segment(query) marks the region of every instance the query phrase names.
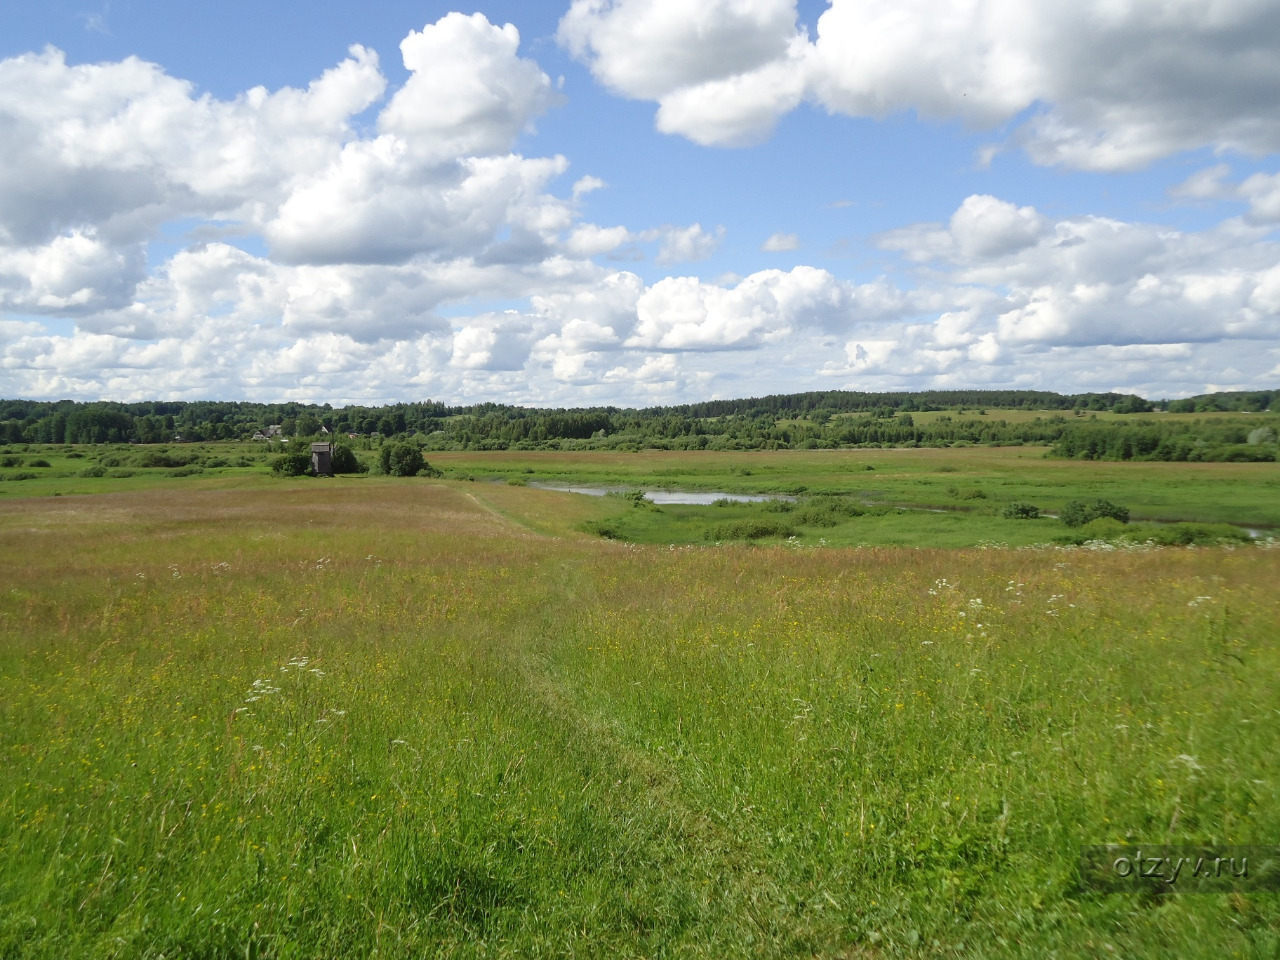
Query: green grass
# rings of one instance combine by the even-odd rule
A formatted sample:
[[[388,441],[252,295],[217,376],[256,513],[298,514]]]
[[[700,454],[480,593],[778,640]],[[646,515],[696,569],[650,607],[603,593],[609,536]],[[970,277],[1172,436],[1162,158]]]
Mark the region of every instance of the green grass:
[[[629,545],[575,532],[585,521],[647,509],[510,485],[375,478],[238,483],[187,477],[133,491],[0,502],[0,957],[522,957],[1275,956],[1280,947],[1277,895],[1101,893],[1081,886],[1075,860],[1085,842],[1274,842],[1280,835],[1280,653],[1277,644],[1279,551],[1252,547],[1100,552],[1077,550],[812,549],[781,545]],[[849,523],[906,523],[893,510]],[[936,525],[948,517],[916,511],[905,516]]]

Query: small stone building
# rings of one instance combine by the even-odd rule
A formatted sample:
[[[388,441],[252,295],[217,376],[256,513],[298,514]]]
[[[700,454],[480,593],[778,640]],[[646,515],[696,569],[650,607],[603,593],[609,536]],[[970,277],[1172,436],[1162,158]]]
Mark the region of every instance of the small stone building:
[[[313,473],[318,476],[333,476],[333,464],[332,460],[333,444],[326,442],[311,444],[311,457]]]

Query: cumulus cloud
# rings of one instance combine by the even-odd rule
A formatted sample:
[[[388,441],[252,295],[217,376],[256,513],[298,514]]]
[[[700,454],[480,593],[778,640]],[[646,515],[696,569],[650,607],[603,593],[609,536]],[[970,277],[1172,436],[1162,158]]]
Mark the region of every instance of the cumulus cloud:
[[[723,239],[725,232],[724,227],[717,227],[714,232],[705,231],[700,224],[695,223],[687,227],[667,227],[657,232],[662,241],[657,257],[658,263],[667,265],[676,263],[700,261],[708,258],[716,251]]]
[[[989,317],[995,310],[1000,341],[1046,344],[1123,344],[1215,341],[1226,338],[1270,337],[1280,333],[1280,319],[1270,302],[1270,284],[1276,270],[1277,244],[1265,240],[1265,230],[1231,220],[1205,233],[1186,234],[1154,226],[1097,217],[1070,218],[1052,224],[1031,207],[1017,207],[991,197],[969,197],[947,224],[924,224],[883,235],[880,244],[932,269],[933,278],[992,296],[983,307]]]
[[[402,139],[422,160],[447,160],[461,156],[484,155],[508,151],[518,134],[555,100],[550,78],[532,61],[518,57],[519,33],[511,23],[498,28],[481,14],[449,13],[435,24],[410,33],[400,44],[405,67],[411,72],[408,81],[396,92],[378,120],[379,130]]]
[[[1227,4],[1206,0],[1138,0],[1120,5],[1104,0],[1048,5],[1009,0],[831,0],[811,39],[797,26],[795,0],[758,0],[693,4],[644,0],[575,0],[560,24],[560,40],[604,85],[625,96],[658,102],[657,126],[700,143],[737,144],[766,137],[778,117],[806,99],[832,112],[863,118],[908,111],[939,120],[958,119],[983,130],[1024,119],[1012,137],[1037,163],[1103,170],[1133,169],[1177,152],[1207,146],[1259,154],[1280,150],[1280,60],[1271,55],[1280,43],[1280,10],[1269,0],[1240,0]]]
[[[555,403],[662,401],[757,391],[756,374],[776,390],[808,389],[819,371],[837,384],[873,388],[961,385],[1117,386],[1115,370],[1134,371],[1128,384],[1202,382],[1209,362],[1223,384],[1256,382],[1280,362],[1280,251],[1269,233],[1280,219],[1280,178],[1261,172],[1235,183],[1225,164],[1187,180],[1180,197],[1239,201],[1245,215],[1196,234],[1099,217],[1050,218],[1033,207],[984,193],[968,197],[950,216],[884,233],[876,242],[900,259],[901,279],[854,283],[812,266],[706,279],[618,270],[617,261],[650,256],[660,264],[706,261],[724,241],[723,227],[599,225],[581,219],[585,196],[605,185],[590,173],[559,189],[569,161],[516,153],[519,137],[556,99],[549,77],[521,54],[515,28],[455,13],[408,35],[401,49],[410,76],[389,98],[376,53],[360,47],[304,89],[255,90],[221,101],[141,60],[73,67],[57,50],[0,61],[0,394],[120,398],[221,396],[382,401],[410,395]],[[973,107],[947,101],[969,75],[924,72],[923,86],[859,107],[855,68],[894,77],[898,46],[875,47],[884,62],[822,64],[820,46],[846,28],[832,18],[813,42],[800,34],[791,2],[740,0],[702,4],[594,0],[573,4],[560,35],[615,90],[660,101],[659,123],[706,142],[738,142],[760,134],[802,94],[833,109],[884,112],[926,102],[979,123],[998,122],[1019,100],[1000,101],[996,76],[1022,76],[1006,65],[972,74],[990,87]],[[162,262],[147,263],[147,250],[162,225],[180,221],[205,225]],[[900,21],[872,2],[853,18],[879,15],[874,28],[919,35],[921,2],[907,0]],[[1068,117],[1066,101],[1048,97],[1020,134],[1030,146],[1047,117]],[[978,56],[938,42],[918,48],[935,62]],[[35,316],[71,318],[75,332],[52,335]],[[763,244],[769,252],[797,249],[797,237],[779,232]],[[956,16],[930,28],[940,36],[968,36]],[[1031,27],[1018,20],[1006,41],[1021,50]],[[246,236],[267,246],[265,256],[228,242]],[[994,47],[980,54],[997,67],[1015,54]],[[976,23],[996,5],[967,6]],[[1072,24],[1076,13],[1058,10],[1054,24]],[[827,14],[850,14],[841,0]]]

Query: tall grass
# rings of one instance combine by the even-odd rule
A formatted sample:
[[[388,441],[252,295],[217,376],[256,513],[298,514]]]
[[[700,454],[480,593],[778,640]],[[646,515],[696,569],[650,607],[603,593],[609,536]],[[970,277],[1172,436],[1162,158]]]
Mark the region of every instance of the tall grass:
[[[1142,552],[636,547],[575,536],[540,512],[559,500],[535,490],[413,483],[283,483],[264,491],[171,491],[4,503],[0,516],[0,957],[821,956],[1276,955],[1279,911],[1273,895],[1104,894],[1082,887],[1074,865],[1083,842],[1270,842],[1280,837],[1276,582],[1280,551],[1175,548]]]

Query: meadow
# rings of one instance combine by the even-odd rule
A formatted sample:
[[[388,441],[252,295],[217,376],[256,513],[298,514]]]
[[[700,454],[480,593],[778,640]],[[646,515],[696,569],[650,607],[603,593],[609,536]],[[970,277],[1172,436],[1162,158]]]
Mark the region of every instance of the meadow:
[[[49,460],[49,475],[0,487],[0,957],[875,957],[1280,956],[1280,907],[1275,890],[1193,893],[1093,889],[1077,867],[1085,843],[1275,843],[1280,836],[1279,552],[1271,543],[1172,548],[1044,545],[1061,523],[1000,519],[996,507],[1023,499],[1053,510],[1074,495],[1105,496],[1130,506],[1136,519],[1275,524],[1275,465],[1054,463],[1025,448],[720,454],[446,454],[430,457],[445,478],[273,479],[261,460],[175,477],[171,471],[92,477],[63,449],[23,453]],[[591,534],[594,525],[652,513],[621,498],[594,498],[528,488],[529,478],[724,491],[855,495],[887,509],[847,520],[848,546],[820,543],[819,531],[760,543],[628,542]],[[1033,546],[1018,547],[1012,532],[1036,526]],[[945,534],[951,512],[976,529]],[[971,511],[897,510],[948,503]]]

